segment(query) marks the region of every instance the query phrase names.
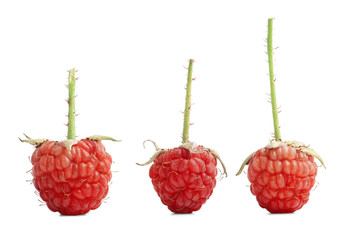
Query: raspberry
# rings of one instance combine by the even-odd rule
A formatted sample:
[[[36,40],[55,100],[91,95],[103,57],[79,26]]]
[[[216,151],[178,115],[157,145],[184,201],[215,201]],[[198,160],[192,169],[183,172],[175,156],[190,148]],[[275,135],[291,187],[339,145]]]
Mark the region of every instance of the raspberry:
[[[266,147],[259,150],[254,154],[249,163],[248,172],[248,178],[251,183],[251,193],[256,196],[257,201],[262,208],[266,208],[270,213],[290,213],[302,208],[303,205],[307,203],[309,199],[310,191],[314,185],[317,172],[317,165],[314,161],[314,157],[296,149],[295,147],[282,143],[278,148],[270,148]]]
[[[267,209],[270,213],[291,213],[302,208],[302,206],[308,202],[311,190],[314,185],[317,172],[317,166],[314,161],[315,156],[325,168],[324,163],[320,156],[312,149],[297,142],[282,141],[280,131],[278,116],[278,112],[275,89],[275,83],[273,65],[273,48],[272,33],[273,19],[269,17],[268,24],[267,49],[269,68],[271,99],[275,139],[271,141],[269,145],[251,154],[243,163],[237,175],[241,173],[246,164],[249,164],[248,173],[248,178],[251,183],[251,192],[256,198],[260,206]]]
[[[31,158],[33,179],[34,185],[43,200],[51,211],[58,212],[64,215],[75,215],[84,214],[99,207],[102,201],[106,196],[108,192],[108,182],[111,180],[112,174],[110,170],[112,162],[111,156],[106,152],[103,144],[99,141],[84,139],[72,146],[71,151],[68,151],[66,147],[58,142],[54,141],[49,141],[45,142],[35,150]]]
[[[21,142],[25,142],[37,146],[31,157],[33,181],[35,187],[41,198],[46,204],[51,211],[58,212],[64,215],[77,215],[84,214],[99,207],[102,201],[106,196],[109,189],[108,184],[112,177],[111,168],[112,160],[111,156],[107,153],[101,140],[119,141],[110,137],[104,136],[96,135],[77,141],[75,131],[75,83],[77,78],[75,78],[75,68],[69,71],[68,87],[69,91],[69,98],[67,101],[69,105],[68,118],[68,130],[67,139],[63,141],[50,141],[47,139],[32,139],[24,134],[27,139],[23,140],[19,138]]]
[[[217,167],[217,160],[219,160],[224,170],[225,177],[227,176],[226,169],[218,154],[214,150],[197,145],[189,141],[189,135],[191,98],[192,70],[194,59],[189,59],[188,75],[186,89],[186,98],[184,116],[182,143],[179,147],[171,149],[160,149],[153,140],[145,140],[152,142],[157,150],[148,162],[139,165],[143,166],[154,162],[149,171],[149,175],[155,190],[160,198],[163,204],[167,206],[169,210],[175,213],[191,213],[200,209],[203,204],[207,201],[212,194],[216,183]]]
[[[162,203],[166,205],[171,212],[178,213],[190,213],[199,210],[204,203],[208,200],[211,195],[216,184],[217,167],[216,169],[217,162],[216,158],[202,147],[198,145],[194,150],[204,152],[198,153],[191,153],[188,149],[180,147],[162,153],[156,157],[154,163],[148,172],[155,190],[161,199]]]

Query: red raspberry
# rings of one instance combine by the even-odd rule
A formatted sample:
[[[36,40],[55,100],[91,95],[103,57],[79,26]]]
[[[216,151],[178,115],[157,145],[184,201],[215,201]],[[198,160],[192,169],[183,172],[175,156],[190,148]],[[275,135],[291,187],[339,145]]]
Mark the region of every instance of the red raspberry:
[[[197,146],[192,150],[199,151],[204,151],[199,153],[191,153],[188,149],[180,147],[172,149],[162,153],[156,157],[154,163],[149,170],[149,174],[155,189],[164,204],[168,206],[168,209],[175,213],[190,213],[199,210],[204,203],[208,200],[211,195],[216,184],[215,176],[217,175],[217,162],[213,154],[207,151],[206,152],[202,146]]]
[[[96,135],[77,141],[75,131],[75,87],[77,78],[75,76],[76,71],[73,67],[69,72],[68,84],[69,96],[67,100],[68,104],[68,130],[67,139],[61,142],[44,139],[33,139],[24,134],[26,139],[18,139],[22,142],[26,142],[37,147],[31,158],[32,167],[33,182],[41,197],[51,211],[58,212],[64,215],[77,215],[84,214],[99,207],[102,201],[106,196],[108,192],[108,183],[111,179],[112,175],[110,170],[112,162],[111,156],[106,152],[104,147],[100,140],[104,140],[119,141],[107,136]]]
[[[314,161],[315,156],[325,168],[324,163],[320,156],[312,149],[302,144],[295,142],[282,141],[278,116],[278,110],[276,98],[274,73],[273,64],[273,42],[272,38],[273,18],[268,18],[267,52],[269,66],[270,88],[270,95],[272,110],[274,129],[274,140],[267,146],[250,155],[243,163],[237,174],[238,176],[247,163],[249,164],[248,173],[248,178],[251,183],[251,191],[256,198],[260,206],[267,209],[270,213],[291,213],[301,208],[309,199],[310,191],[314,184],[317,171],[317,166]]]
[[[218,154],[213,150],[199,146],[194,143],[189,141],[190,111],[191,107],[191,94],[193,59],[189,59],[188,75],[186,89],[186,100],[185,104],[182,143],[178,148],[170,149],[160,149],[153,140],[145,140],[144,143],[148,141],[152,142],[157,150],[148,162],[139,165],[143,166],[154,162],[149,171],[149,175],[152,181],[154,188],[164,205],[168,206],[169,210],[175,213],[191,213],[200,209],[203,204],[208,200],[211,195],[216,184],[215,176],[217,175],[217,160],[219,160],[224,170],[224,173],[227,177],[226,169]]]
[[[33,179],[34,185],[41,197],[51,211],[57,211],[64,215],[77,215],[84,214],[99,207],[102,201],[106,196],[108,192],[108,183],[111,179],[112,175],[110,169],[112,162],[111,156],[105,151],[105,147],[100,141],[83,139],[72,146],[70,151],[61,143],[54,141],[49,141],[45,142],[36,148],[31,158]]]
[[[255,152],[249,163],[248,172],[248,178],[251,183],[251,193],[256,196],[257,201],[262,208],[266,208],[270,213],[290,213],[300,209],[309,199],[310,191],[314,185],[317,172],[317,165],[314,161],[314,157],[296,149],[295,147],[282,143],[276,148],[270,148],[266,147]]]

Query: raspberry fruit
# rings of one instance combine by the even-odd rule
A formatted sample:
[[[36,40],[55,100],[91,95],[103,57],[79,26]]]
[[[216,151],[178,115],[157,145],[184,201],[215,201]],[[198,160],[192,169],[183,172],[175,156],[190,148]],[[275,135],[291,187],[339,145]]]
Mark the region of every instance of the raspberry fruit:
[[[216,184],[217,164],[216,157],[202,147],[202,146],[198,146],[192,149],[200,153],[193,153],[186,148],[182,147],[172,149],[162,153],[154,160],[154,164],[150,167],[149,175],[155,190],[161,199],[161,200],[172,212],[179,213],[190,213],[199,210],[204,203],[208,200],[211,195]]]
[[[294,143],[273,142],[268,146],[264,147],[252,154],[247,172],[248,178],[251,183],[251,192],[256,198],[260,206],[267,209],[270,213],[291,213],[301,208],[309,199],[310,191],[314,185],[317,172],[317,165],[314,161],[314,156],[306,153],[301,150],[304,146]]]
[[[35,150],[31,158],[31,162],[33,165],[33,183],[41,198],[47,205],[49,209],[55,212],[59,212],[64,215],[77,215],[84,214],[99,207],[102,201],[106,196],[108,192],[108,183],[111,179],[112,174],[110,170],[112,162],[111,156],[105,151],[105,147],[101,142],[96,140],[82,139],[72,146],[71,151],[68,151],[64,145],[55,141],[49,141],[45,142]]]
[[[184,116],[183,144],[176,148],[170,149],[160,149],[152,140],[145,140],[152,142],[156,148],[156,152],[149,161],[143,164],[137,164],[142,166],[153,163],[148,172],[155,190],[160,198],[163,204],[167,206],[169,210],[175,213],[191,213],[200,209],[203,204],[207,201],[212,194],[213,190],[216,185],[217,165],[217,160],[219,160],[224,170],[224,174],[227,175],[225,167],[218,154],[213,150],[202,146],[198,146],[194,143],[188,141],[189,131],[189,120],[191,97],[192,67],[193,61],[191,58],[189,62],[186,100]]]
[[[35,187],[41,198],[46,204],[50,210],[65,215],[77,215],[84,214],[99,207],[102,201],[107,195],[109,188],[108,184],[112,176],[111,170],[112,158],[106,151],[104,146],[100,140],[109,140],[118,141],[109,137],[101,136],[93,136],[79,141],[75,141],[74,108],[75,69],[71,69],[69,75],[69,112],[68,139],[60,142],[56,141],[50,141],[46,139],[32,139],[26,136],[26,140],[19,140],[37,146],[31,157],[33,181]]]
[[[271,98],[275,135],[275,141],[271,141],[269,145],[251,154],[243,163],[237,175],[239,175],[247,164],[249,165],[248,170],[248,178],[251,183],[251,192],[256,198],[260,206],[267,209],[270,213],[292,213],[299,209],[308,202],[311,190],[314,185],[318,167],[314,161],[314,157],[318,158],[323,166],[325,167],[324,163],[320,156],[312,149],[304,145],[297,142],[283,142],[281,139],[278,118],[275,90],[273,66],[272,29],[272,23],[273,19],[268,19],[268,36],[267,41],[271,91]]]

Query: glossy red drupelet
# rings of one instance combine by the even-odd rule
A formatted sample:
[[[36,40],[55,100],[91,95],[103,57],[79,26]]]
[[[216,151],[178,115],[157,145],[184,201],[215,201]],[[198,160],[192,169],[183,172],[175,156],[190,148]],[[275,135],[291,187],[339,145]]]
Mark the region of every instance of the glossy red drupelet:
[[[83,139],[72,146],[71,151],[68,151],[64,145],[58,142],[52,141],[48,141],[44,143],[35,150],[31,158],[31,162],[33,166],[32,172],[33,176],[33,182],[42,199],[47,205],[49,209],[55,212],[57,211],[64,215],[77,215],[84,214],[99,207],[102,201],[108,193],[108,182],[111,180],[112,174],[110,170],[112,162],[111,156],[106,152],[103,144],[99,141]]]
[[[286,144],[282,144],[277,148],[262,148],[255,153],[250,161],[248,169],[248,178],[251,183],[251,191],[256,198],[260,206],[267,209],[270,213],[290,213],[300,209],[309,199],[310,191],[314,185],[317,172],[317,166],[314,161],[314,157],[298,150],[293,147]]]
[[[211,195],[216,184],[217,167],[216,169],[217,162],[214,156],[210,153],[206,151],[199,153],[192,153],[187,149],[180,147],[172,149],[161,154],[156,159],[150,169],[149,174],[155,189],[164,204],[168,206],[168,209],[175,213],[190,213],[199,210]],[[204,147],[198,146],[193,149],[200,152]]]

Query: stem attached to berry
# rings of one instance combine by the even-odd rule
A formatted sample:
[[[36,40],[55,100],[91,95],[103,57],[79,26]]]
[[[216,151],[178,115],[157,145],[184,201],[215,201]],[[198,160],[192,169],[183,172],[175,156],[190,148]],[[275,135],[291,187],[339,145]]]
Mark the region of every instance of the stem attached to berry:
[[[69,71],[68,85],[69,93],[68,105],[69,103],[68,116],[68,130],[67,139],[70,140],[75,140],[76,136],[75,131],[75,81],[76,83],[75,72],[76,72],[75,68],[74,68]]]
[[[268,21],[268,28],[267,45],[267,49],[269,68],[270,81],[271,93],[271,99],[272,109],[274,128],[274,132],[276,141],[281,141],[281,136],[280,132],[278,116],[278,112],[276,98],[275,83],[274,79],[273,60],[273,55],[272,36],[273,22],[273,18],[269,18]]]
[[[188,142],[189,134],[190,117],[191,99],[191,92],[192,76],[192,72],[193,64],[194,60],[192,59],[189,60],[188,73],[187,79],[186,94],[186,100],[184,114],[184,123],[183,130],[182,143],[186,143]]]

